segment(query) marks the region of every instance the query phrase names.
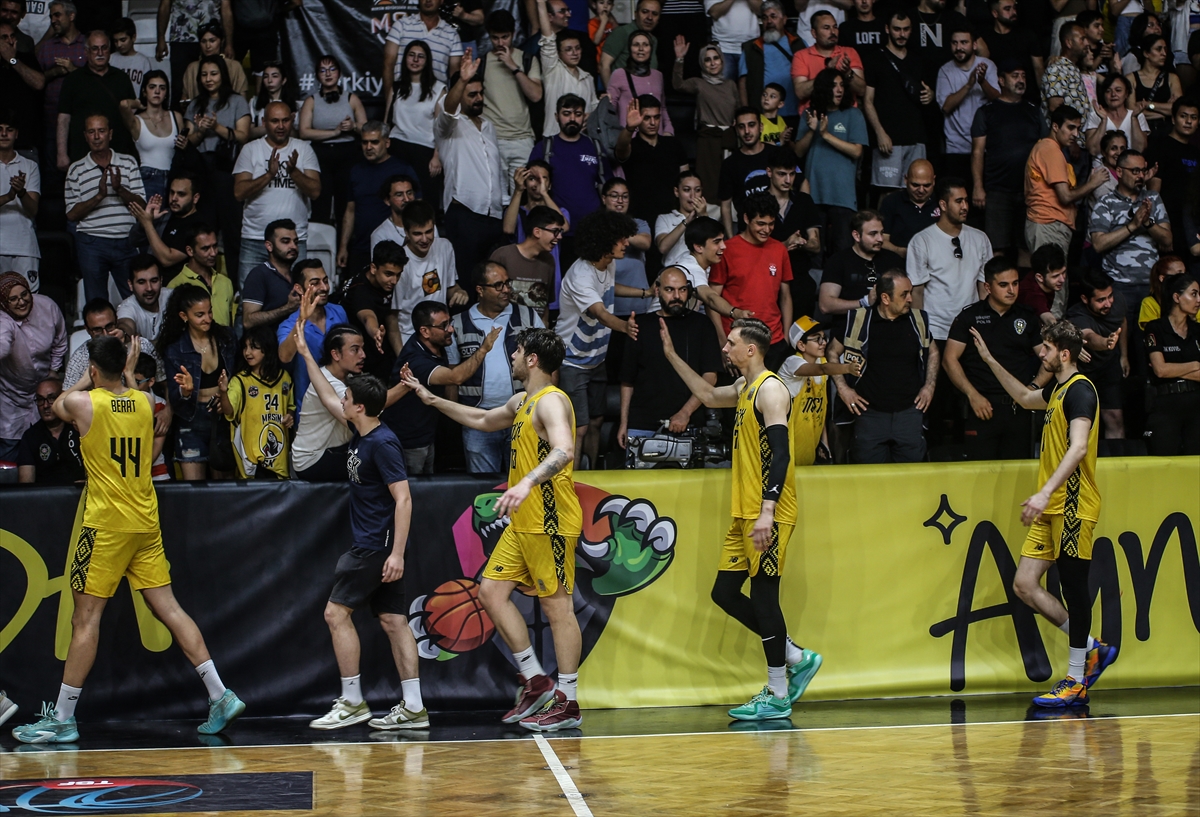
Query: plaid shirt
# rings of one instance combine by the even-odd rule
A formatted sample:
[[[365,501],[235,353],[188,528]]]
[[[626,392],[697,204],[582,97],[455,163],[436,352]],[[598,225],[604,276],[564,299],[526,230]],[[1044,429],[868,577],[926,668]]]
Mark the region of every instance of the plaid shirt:
[[[61,58],[69,59],[78,70],[86,65],[86,39],[84,33],[79,33],[76,39],[69,44],[63,43],[60,37],[52,37],[42,42],[36,49],[37,58],[43,73],[56,67],[56,59]],[[44,90],[44,100],[47,129],[47,136],[52,138],[56,131],[58,105],[62,87],[66,74],[47,80]]]

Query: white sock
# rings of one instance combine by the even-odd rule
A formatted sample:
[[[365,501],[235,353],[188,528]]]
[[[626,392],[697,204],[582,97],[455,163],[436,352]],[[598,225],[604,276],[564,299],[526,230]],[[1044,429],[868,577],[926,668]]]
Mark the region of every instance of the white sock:
[[[356,675],[351,677],[341,677],[342,694],[341,696],[348,703],[353,706],[357,706],[363,702],[363,698],[361,688],[360,675]]]
[[[56,719],[60,722],[64,722],[73,717],[76,707],[78,699],[81,693],[81,688],[72,687],[64,683],[60,686],[60,691],[55,709]]]
[[[409,711],[416,712],[420,712],[424,707],[419,678],[413,678],[406,680],[402,680],[402,695],[405,706]]]
[[[803,648],[795,644],[789,635],[786,640],[786,663],[790,666],[800,663],[803,659]]]
[[[534,652],[533,645],[522,651],[514,653],[519,673],[524,676],[527,680],[535,676],[544,675],[544,671]]]
[[[768,685],[772,692],[776,698],[785,699],[788,697],[788,692],[786,676],[786,667],[768,667]]]
[[[1069,669],[1069,675],[1077,681],[1082,681],[1084,677],[1084,671],[1086,660],[1087,648],[1075,648],[1070,648]]]
[[[1070,623],[1069,619],[1058,628],[1070,636],[1070,628],[1069,630]],[[1096,643],[1096,639],[1089,635],[1087,641],[1087,649],[1090,650],[1094,648]]]
[[[562,691],[568,701],[573,701],[577,700],[577,693],[578,673],[569,674],[560,672],[558,675],[558,689]]]
[[[226,687],[222,682],[212,660],[211,659],[195,667],[195,668],[206,687],[209,700],[214,701],[218,700],[226,693]]]

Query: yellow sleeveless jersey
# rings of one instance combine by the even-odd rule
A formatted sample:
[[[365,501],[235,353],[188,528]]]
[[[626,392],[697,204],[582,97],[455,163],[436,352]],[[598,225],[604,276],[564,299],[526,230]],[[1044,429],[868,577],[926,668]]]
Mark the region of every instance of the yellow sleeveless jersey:
[[[1044,513],[1050,515],[1061,514],[1094,521],[1098,520],[1101,502],[1095,476],[1099,428],[1099,402],[1095,387],[1087,377],[1077,373],[1062,385],[1052,384],[1046,388],[1048,407],[1045,414],[1038,478],[1039,487],[1046,483],[1064,458],[1070,444],[1069,428],[1072,417],[1089,415],[1092,422],[1089,432],[1087,454],[1076,469],[1052,496]]]
[[[760,515],[762,500],[772,461],[772,453],[762,418],[755,407],[755,399],[762,384],[770,379],[780,380],[771,370],[764,370],[754,381],[744,384],[738,399],[733,435],[732,475],[733,480],[732,511],[733,518],[754,519]],[[775,511],[775,521],[782,524],[796,524],[797,506],[794,471],[790,468]],[[789,446],[794,447],[791,441],[793,434],[789,427]]]
[[[582,529],[582,510],[573,484],[573,463],[569,460],[567,465],[548,481],[537,486],[512,516],[511,527],[514,532],[578,536]],[[553,386],[547,386],[534,395],[526,397],[518,409],[511,431],[509,485],[514,485],[539,465],[552,451],[550,444],[538,435],[533,422],[533,413],[538,402],[548,394],[559,394],[569,407],[571,403],[565,392]],[[575,422],[572,408],[570,422],[573,430]]]
[[[89,392],[93,413],[91,425],[86,435],[81,438],[81,451],[87,476],[83,526],[103,531],[145,532],[159,530],[158,502],[152,483],[152,470],[154,427],[154,408],[148,395],[132,389],[118,395],[100,387]]]
[[[272,386],[248,371],[237,375],[229,383],[228,398],[233,409],[231,434],[233,447],[236,452],[239,476],[246,479],[261,466],[286,479],[288,475],[288,432],[283,425],[284,416],[294,411],[295,405],[294,387],[291,376],[285,371]]]
[[[792,466],[808,466],[814,464],[817,447],[821,441],[827,414],[827,379],[825,375],[797,376],[792,373],[807,361],[800,355],[793,355],[780,366],[779,376],[788,386],[793,399],[789,421],[792,438]],[[817,363],[824,364],[826,358],[818,358]]]

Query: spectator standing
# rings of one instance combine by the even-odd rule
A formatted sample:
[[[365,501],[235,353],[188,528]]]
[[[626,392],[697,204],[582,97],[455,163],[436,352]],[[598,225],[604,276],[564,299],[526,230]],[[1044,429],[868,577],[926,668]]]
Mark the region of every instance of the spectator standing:
[[[810,195],[800,190],[796,182],[796,172],[794,156],[790,150],[772,148],[768,167],[769,179],[768,195],[774,198],[779,208],[772,237],[784,244],[788,254],[793,276],[791,284],[793,308],[793,314],[809,315],[815,311],[817,303],[817,285],[809,273],[812,258],[818,256],[821,251],[820,225],[821,216]]]
[[[824,70],[831,70],[842,79],[842,87],[848,99],[847,107],[857,104],[857,99],[865,93],[866,88],[863,63],[855,48],[839,45],[837,21],[831,12],[823,10],[813,12],[810,17],[811,33],[814,44],[795,53],[792,60],[791,77],[796,98],[801,112],[806,110],[814,93],[814,84],[819,73]]]
[[[18,153],[19,133],[14,116],[9,112],[0,112],[0,271],[15,271],[23,276],[30,291],[36,293],[40,287],[40,248],[36,233],[35,220],[39,208],[41,193],[41,174],[37,163]]]
[[[300,259],[305,257],[311,201],[318,197],[322,188],[322,179],[319,166],[311,146],[306,142],[292,137],[293,114],[285,103],[275,102],[268,105],[266,116],[268,132],[264,138],[248,142],[233,167],[234,197],[244,204],[241,224],[239,270],[244,274],[267,258],[265,247],[259,242],[268,224],[281,218],[295,222]]]
[[[967,399],[969,406],[965,426],[966,460],[1029,459],[1032,454],[1034,413],[1015,403],[980,356],[971,335],[972,330],[980,334],[999,365],[1020,382],[1037,389],[1050,373],[1041,371],[1039,354],[1041,341],[1040,320],[1032,310],[1018,303],[1019,274],[1014,261],[1004,256],[997,256],[986,263],[984,270],[985,298],[963,309],[955,318],[946,341],[942,364],[951,382]]]
[[[523,167],[534,146],[534,129],[530,106],[538,105],[540,121],[543,101],[542,69],[539,60],[513,48],[515,21],[511,13],[502,8],[488,14],[486,26],[491,47],[479,71],[484,80],[484,117],[494,124],[501,159],[501,175],[508,186],[505,193],[506,200],[515,193],[511,183],[517,169]]]
[[[1047,243],[1053,243],[1065,252],[1069,251],[1076,220],[1076,202],[1085,198],[1109,178],[1108,170],[1096,168],[1087,181],[1077,185],[1074,167],[1067,161],[1065,153],[1078,138],[1082,118],[1080,112],[1070,105],[1059,105],[1051,115],[1050,135],[1036,143],[1026,162],[1024,190],[1027,207],[1025,229],[1026,244],[1031,253]],[[1064,27],[1064,31],[1075,31]]]
[[[160,70],[146,71],[140,86],[141,90],[139,98],[122,100],[120,106],[122,122],[133,138],[138,153],[147,203],[157,195],[160,202],[167,198],[167,185],[177,148],[185,146],[184,121],[180,113],[171,110],[167,107],[169,99],[169,85],[166,73]]]
[[[41,114],[42,92],[47,83],[32,49],[24,50],[20,45],[17,26],[0,18],[0,110],[10,126],[18,131],[16,147],[34,156],[43,148]]]
[[[45,296],[33,293],[24,277],[14,272],[0,273],[0,460],[14,461],[22,435],[38,419],[38,406],[34,398],[40,383],[51,372],[61,371],[67,355],[67,333],[62,314],[55,303]]]
[[[269,103],[276,101],[285,102],[292,111],[298,111],[299,106],[296,100],[296,90],[283,64],[277,61],[266,63],[259,76],[258,93],[249,101],[252,121],[251,130],[251,138],[258,139],[266,135],[265,112]]]
[[[651,39],[649,34],[638,31],[631,35],[628,45],[630,56],[624,68],[614,71],[607,87],[610,100],[618,114],[621,126],[625,126],[628,106],[631,101],[643,95],[649,95],[661,100],[666,99],[663,73],[650,67]],[[662,110],[662,119],[659,130],[661,134],[670,135],[674,133],[668,112],[664,106]]]
[[[934,195],[936,179],[932,163],[924,159],[913,161],[904,177],[905,189],[901,192],[886,196],[881,203],[879,211],[883,218],[884,232],[884,248],[902,258],[906,257],[909,243],[915,235],[937,221],[941,214],[938,200]]]
[[[1084,347],[1092,358],[1086,365],[1081,362],[1080,369],[1094,384],[1099,396],[1104,439],[1124,439],[1123,381],[1129,373],[1127,309],[1123,297],[1114,287],[1110,278],[1103,271],[1088,269],[1082,278],[1080,299],[1067,310],[1066,319],[1081,330]]]
[[[235,23],[233,34],[234,58],[241,62],[249,54],[251,72],[261,80],[270,64],[280,60],[280,37],[284,14],[302,6],[302,0],[231,0],[231,8]]]
[[[66,166],[61,163],[57,137],[59,105],[63,84],[68,74],[86,65],[88,55],[85,35],[75,27],[76,7],[72,1],[50,2],[50,34],[37,45],[36,55],[45,80],[44,91],[45,133],[46,145],[44,156],[48,159],[53,156],[58,170],[65,171]]]
[[[218,270],[217,265],[219,252],[217,230],[198,222],[190,232],[186,251],[188,259],[181,271],[168,285],[173,289],[188,284],[201,288],[210,295],[213,320],[220,326],[232,328],[235,314],[234,287],[229,277]]]
[[[170,280],[177,276],[188,257],[186,252],[193,225],[202,222],[196,207],[200,199],[198,176],[190,171],[183,170],[175,173],[168,179],[167,206],[164,210],[162,199],[149,198],[146,207],[131,206],[130,210],[137,220],[148,243],[149,252],[158,260],[164,280]]]
[[[186,102],[204,95],[203,83],[199,75],[200,63],[207,57],[219,58],[225,64],[233,92],[244,97],[249,90],[242,64],[232,57],[232,51],[223,23],[212,22],[200,28],[199,45],[199,53],[196,59],[187,66],[182,77],[181,101]]]
[[[1166,38],[1160,34],[1146,36],[1140,46],[1140,70],[1126,75],[1133,87],[1135,100],[1145,104],[1143,114],[1153,133],[1168,133],[1171,129],[1171,115],[1174,104],[1183,94],[1178,75],[1172,72],[1172,55]]]
[[[767,84],[776,83],[785,89],[785,100],[780,112],[789,122],[795,120],[799,110],[791,77],[791,68],[794,54],[805,47],[803,39],[787,31],[787,14],[778,0],[763,0],[761,7],[761,35],[742,44],[738,66],[739,102],[740,106],[752,106],[760,99]]]
[[[761,0],[754,2],[750,0],[705,0],[704,4],[706,12],[712,21],[712,40],[717,43],[724,60],[724,79],[737,80],[737,70],[743,44],[754,39],[759,34],[758,17],[762,9]]]
[[[476,285],[477,302],[468,309],[453,316],[452,342],[446,349],[448,364],[455,368],[474,357],[485,345],[491,347],[484,355],[478,369],[457,386],[457,402],[487,410],[504,404],[524,386],[513,377],[512,356],[516,351],[518,334],[526,328],[543,326],[541,319],[533,309],[512,302],[512,285],[504,265],[490,260],[482,266]],[[468,472],[474,474],[503,473],[507,468],[509,456],[509,429],[487,432],[462,426],[462,438]]]
[[[738,148],[722,161],[717,192],[720,204],[721,220],[727,235],[734,236],[734,211],[740,212],[746,196],[765,192],[768,186],[767,165],[769,155],[768,146],[762,139],[762,123],[756,108],[744,107],[734,111],[733,125]]]
[[[86,117],[84,132],[90,152],[69,166],[65,194],[68,220],[76,223],[76,252],[88,299],[107,297],[107,280],[110,275],[123,297],[128,297],[129,262],[137,251],[131,233],[136,221],[129,209],[130,203],[145,207],[144,191],[137,162],[132,156],[115,151],[110,147],[112,134],[108,119],[102,115]]]
[[[396,355],[393,342],[386,335],[393,293],[408,261],[402,246],[392,241],[382,241],[373,249],[371,263],[364,270],[348,280],[340,290],[340,303],[351,323],[359,329],[366,341],[364,371],[377,377],[384,383],[389,379]]]
[[[1030,256],[1031,271],[1021,280],[1017,302],[1030,308],[1039,316],[1042,327],[1046,327],[1062,319],[1067,309],[1067,263],[1065,253],[1055,244],[1045,244]]]
[[[122,154],[133,155],[135,150],[132,136],[121,121],[120,101],[137,97],[126,74],[108,65],[110,46],[108,35],[102,31],[95,31],[87,36],[87,61],[84,67],[71,73],[62,83],[57,119],[57,151],[59,169],[66,170],[71,162],[79,161],[87,153],[89,146],[84,132],[87,119],[93,115],[102,115],[108,120],[111,133],[110,138],[115,150]]]
[[[742,310],[743,316],[735,316],[736,309],[710,286],[709,279],[710,271],[722,260],[726,246],[725,234],[720,224],[710,217],[699,217],[689,224],[684,233],[683,241],[690,250],[676,266],[684,272],[688,279],[691,295],[697,299],[696,309],[714,312],[723,317],[728,317],[733,320],[750,316],[749,310]]]
[[[976,55],[975,39],[969,29],[952,29],[950,33],[952,58],[938,70],[936,99],[945,117],[944,128],[946,146],[945,173],[970,181],[972,142],[971,130],[977,111],[987,102],[998,98],[1001,94],[996,66],[991,60]]]
[[[292,444],[292,459],[296,477],[306,482],[339,483],[346,481],[348,446],[352,433],[345,423],[333,416],[310,383],[308,391],[301,393],[297,391],[296,422],[297,432]],[[323,339],[320,372],[339,395],[345,398],[346,382],[354,375],[361,374],[365,356],[365,342],[358,330],[347,324],[332,326]],[[306,343],[310,335],[307,324],[304,328]],[[307,383],[307,366],[297,368],[304,371]],[[300,331],[293,324],[292,333]]]
[[[586,50],[583,40],[571,33],[555,37],[546,4],[542,2],[537,2],[540,37],[540,51],[543,79],[544,97],[549,108],[555,111],[555,116],[545,118],[542,135],[549,138],[558,134],[563,124],[561,114],[563,110],[582,108],[584,118],[579,119],[580,133],[585,120],[598,106],[595,89],[595,76],[582,68],[581,59]],[[564,98],[571,98],[573,105],[564,109]],[[564,0],[556,0],[564,7]]]
[[[854,0],[852,10],[853,14],[840,23],[838,29],[840,42],[855,49],[861,55],[883,48],[887,41],[886,20],[875,14],[876,0]]]
[[[390,180],[398,176],[415,179],[415,170],[406,163],[390,155],[386,124],[373,119],[362,126],[360,139],[361,157],[349,170],[346,192],[346,206],[341,222],[337,268],[348,270],[350,276],[357,275],[370,261],[372,232],[389,218],[388,189]]]
[[[224,40],[227,45],[231,44],[234,33],[234,20],[230,6],[230,0],[159,0],[157,19],[157,35],[156,60],[160,62],[170,56],[171,74],[171,87],[174,91],[170,106],[174,110],[181,99],[188,99],[186,95],[181,97],[184,76],[188,67],[202,56],[200,40],[203,32],[214,22],[222,29],[217,41]],[[231,46],[226,56],[234,57]]]
[[[394,326],[389,323],[388,336],[397,354],[413,334],[412,309],[422,301],[437,301],[450,306],[466,305],[468,299],[467,294],[458,284],[455,250],[449,240],[436,235],[434,210],[428,202],[417,200],[406,206],[401,216],[406,234],[404,248],[409,258],[406,272],[393,291],[391,321],[395,322]]]
[[[151,63],[147,56],[136,51],[136,41],[137,37],[136,24],[131,18],[123,17],[110,27],[108,31],[112,48],[109,61],[111,66],[126,73],[134,89],[141,89],[146,76],[151,69]]]
[[[1160,194],[1169,216],[1173,231],[1173,245],[1179,253],[1196,244],[1196,236],[1187,234],[1183,227],[1185,212],[1194,173],[1200,164],[1200,149],[1191,144],[1200,122],[1200,105],[1192,97],[1177,100],[1172,109],[1172,124],[1169,133],[1151,134],[1145,156],[1150,167],[1158,167],[1154,177],[1148,181],[1147,188]]]
[[[1010,71],[1021,70],[1025,79],[1025,88],[1019,93],[1024,100],[1034,105],[1040,105],[1039,84],[1045,70],[1045,43],[1039,43],[1035,28],[1019,21],[1017,0],[989,0],[992,24],[981,31],[981,37],[987,47],[990,59],[998,66],[1011,63]],[[1051,35],[1056,43],[1057,36]]]
[[[1063,25],[1059,32],[1059,41],[1062,59],[1055,60],[1047,68],[1042,78],[1042,107],[1048,119],[1059,106],[1066,105],[1080,113],[1091,109],[1090,101],[1080,69],[1090,52],[1087,36],[1084,28],[1071,21]]]
[[[854,214],[850,226],[850,232],[853,242],[851,246],[833,253],[825,262],[819,289],[819,307],[821,312],[831,317],[834,339],[845,337],[847,315],[858,309],[873,306],[877,301],[875,289],[879,276],[890,269],[904,270],[905,259],[885,248],[882,216],[874,210],[864,210]]]
[[[441,176],[443,168],[435,143],[433,127],[439,104],[445,94],[445,84],[436,78],[433,69],[430,47],[421,39],[408,44],[405,48],[394,96],[389,104],[392,124],[390,152],[416,169],[420,189],[425,197],[440,204]]]
[[[291,271],[292,282],[302,300],[307,297],[311,300],[308,318],[303,324],[306,340],[311,348],[322,345],[327,334],[339,325],[349,322],[346,313],[340,305],[328,302],[331,289],[327,273],[319,259],[306,259],[293,264]],[[297,311],[287,316],[276,330],[280,361],[290,365],[297,355],[296,340],[293,331],[299,320],[301,314]],[[294,368],[298,411],[307,397],[309,384],[307,369],[297,363]]]
[[[613,309],[618,318],[624,319],[633,314],[644,314],[654,308],[650,297],[653,293],[648,284],[654,278],[648,272],[648,253],[653,247],[649,223],[639,218],[634,218],[637,231],[630,239],[624,257],[615,260],[615,284],[629,290],[638,290],[640,297],[616,296]],[[619,178],[613,178],[605,187],[609,194],[602,197],[605,210],[623,215],[629,215],[630,200],[627,185]],[[615,373],[615,367],[621,360],[621,345],[625,339],[622,335],[611,339],[610,374]],[[626,193],[625,198],[618,195],[622,190]],[[658,260],[652,260],[653,265],[658,265]]]
[[[998,77],[1001,96],[985,104],[977,111],[971,127],[972,147],[972,205],[978,210],[983,210],[985,230],[995,252],[1005,252],[1015,257],[1023,245],[1025,199],[1024,178],[1027,160],[1036,143],[1047,134],[1045,120],[1039,108],[1029,101],[1025,92],[1028,78],[1015,59],[999,62]]]
[[[406,235],[402,220],[403,209],[410,203],[416,200],[416,182],[414,177],[401,174],[388,178],[381,188],[381,194],[385,196],[388,215],[370,234],[370,247],[372,251],[380,241],[391,240],[399,244],[404,245]]]
[[[631,101],[627,109],[626,124],[618,137],[614,153],[616,160],[623,168],[631,196],[630,214],[648,223],[660,213],[669,211],[674,203],[671,193],[673,184],[679,173],[688,168],[688,156],[677,137],[661,134],[660,129],[664,108],[660,100],[647,94]]]
[[[523,46],[523,52],[533,57],[541,54],[543,72],[548,72],[548,65],[539,34],[549,37],[558,44],[560,56],[565,53],[565,45],[568,41],[578,43],[580,47],[577,64],[580,69],[590,75],[593,79],[597,76],[600,57],[589,44],[595,42],[590,34],[569,27],[572,15],[572,11],[565,0],[549,0],[545,3],[534,4],[526,0],[525,16],[531,25],[538,23],[533,36],[528,37]],[[542,27],[539,22],[542,7],[547,11],[548,29]],[[547,95],[548,102],[553,103],[554,97]]]
[[[265,324],[273,330],[299,307],[301,293],[293,284],[291,270],[299,258],[299,245],[294,222],[282,218],[267,225],[263,238],[267,253],[267,260],[249,270],[242,288],[242,315],[244,327],[249,330]]]
[[[697,218],[707,216],[707,205],[699,176],[690,170],[684,170],[679,175],[673,189],[678,203],[677,207],[671,211],[657,216],[654,227],[654,245],[661,256],[663,267],[675,265],[690,252],[683,238],[686,228]]]
[[[80,439],[74,425],[66,423],[54,413],[54,404],[63,391],[61,378],[56,375],[49,375],[38,384],[34,398],[39,420],[22,435],[16,456],[19,483],[51,485],[73,485],[87,479],[80,452]]]
[[[673,42],[681,35],[685,40],[696,43],[711,42],[713,38],[710,34],[710,19],[706,12],[703,0],[664,0],[659,19],[655,28],[660,66],[670,65],[674,57]],[[700,71],[696,58],[692,57],[687,62],[685,72],[688,77],[695,77]],[[589,33],[596,42],[594,35],[598,28],[593,29],[592,21],[589,21]],[[597,55],[602,55],[604,40],[600,40]],[[616,24],[609,22],[610,33]],[[751,36],[756,35],[758,31],[756,25]],[[739,52],[742,44],[739,40],[737,47]]]
[[[817,74],[812,86],[810,106],[804,112],[794,145],[796,155],[805,159],[805,173],[813,200],[821,211],[827,248],[831,250],[845,249],[850,243],[850,222],[858,208],[855,188],[858,162],[868,141],[866,121],[845,92],[845,79],[836,69],[826,69]]]
[[[43,23],[35,38],[24,29],[34,26],[35,15],[28,15],[25,0],[0,0],[0,24],[11,26],[14,33],[14,42],[19,53],[33,54],[36,49],[36,45],[42,38],[49,26],[49,15],[43,10],[40,15]]]
[[[1144,115],[1135,113],[1128,107],[1131,86],[1126,78],[1118,74],[1106,76],[1097,89],[1097,102],[1090,111],[1084,128],[1088,152],[1095,157],[1102,154],[1101,140],[1105,134],[1111,131],[1120,131],[1126,138],[1127,146],[1140,151],[1144,150],[1149,128]]]
[[[1196,319],[1200,304],[1200,286],[1192,276],[1184,274],[1167,279],[1163,292],[1163,316],[1148,323],[1145,329],[1145,342],[1155,399],[1147,421],[1147,435],[1150,454],[1157,456],[1187,456],[1200,454],[1200,327]]]
[[[295,390],[291,376],[279,362],[276,337],[271,327],[261,326],[245,334],[241,343],[241,359],[238,372],[231,378],[223,371],[220,378],[218,395],[221,413],[231,424],[230,431],[238,479],[289,479],[290,430],[295,426]]]
[[[551,168],[546,162],[536,159],[530,161],[527,167],[518,170],[514,176],[514,189],[519,190],[520,194],[514,194],[505,210],[502,227],[506,236],[512,236],[519,244],[527,240],[529,227],[527,222],[533,210],[538,207],[545,207],[560,215],[560,219],[554,222],[554,226],[543,225],[549,232],[558,234],[548,248],[553,260],[553,271],[547,282],[549,287],[543,294],[548,296],[557,306],[555,295],[560,287],[562,266],[561,262],[560,241],[563,236],[569,234],[572,215],[566,207],[560,207],[551,197]]]
[[[305,100],[300,109],[300,137],[310,143],[319,166],[327,181],[312,206],[313,218],[321,223],[336,225],[340,224],[346,207],[346,180],[361,151],[354,141],[366,122],[366,112],[359,97],[341,87],[342,73],[340,62],[332,55],[323,55],[317,61],[316,71],[319,87]]]
[[[718,191],[720,170],[735,113],[739,106],[738,86],[734,81],[723,77],[724,58],[719,48],[711,44],[702,46],[700,50],[700,77],[684,79],[684,63],[690,46],[687,42],[678,38],[674,44],[675,59],[672,76],[673,89],[696,96],[696,170],[709,191]]]
[[[118,305],[116,312],[118,319],[128,319],[133,321],[136,327],[137,335],[153,342],[157,340],[163,326],[168,302],[173,290],[163,288],[163,277],[158,263],[154,256],[142,253],[134,257],[129,266],[129,284],[132,294]]]
[[[922,311],[913,307],[911,282],[901,269],[882,271],[876,284],[877,299],[874,307],[860,307],[849,316],[844,341],[832,345],[830,356],[836,358],[845,349],[844,361],[861,365],[861,376],[851,385],[842,374],[833,376],[840,398],[856,417],[853,451],[855,463],[919,462],[925,459],[926,445],[923,434],[923,414],[933,400],[941,355],[928,330],[926,317]]]
[[[529,308],[537,314],[544,325],[548,317],[549,302],[556,300],[559,264],[555,252],[565,229],[565,219],[560,211],[543,204],[531,209],[524,219],[524,239],[517,243],[503,246],[493,251],[490,260],[504,266],[509,284],[509,300],[513,305]]]
[[[614,29],[606,39],[599,67],[599,76],[605,87],[609,85],[614,71],[625,68],[631,58],[630,45],[633,35],[639,31],[650,37],[651,45],[650,68],[658,69],[658,42],[653,33],[659,21],[662,5],[661,0],[638,0],[635,7],[634,20]]]
[[[121,340],[126,347],[130,346],[132,339],[118,323],[115,308],[106,299],[95,299],[86,303],[81,309],[85,332],[92,339],[107,335]],[[80,380],[88,372],[89,354],[86,341],[77,347],[68,359],[63,380],[64,388],[68,389]],[[164,381],[165,375],[156,346],[148,338],[139,337],[140,352],[151,356],[158,363],[157,380]]]
[[[383,81],[382,95],[385,100],[392,100],[393,83],[400,79],[402,70],[408,67],[397,64],[397,56],[402,52],[407,55],[407,48],[413,41],[421,41],[426,44],[427,56],[436,79],[444,84],[459,71],[463,52],[462,44],[458,31],[441,18],[439,11],[441,0],[419,0],[416,14],[409,12],[391,25],[384,48]]]

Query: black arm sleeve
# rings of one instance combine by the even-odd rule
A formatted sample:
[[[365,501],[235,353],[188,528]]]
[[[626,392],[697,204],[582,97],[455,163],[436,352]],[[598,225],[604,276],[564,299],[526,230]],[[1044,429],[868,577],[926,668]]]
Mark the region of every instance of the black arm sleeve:
[[[1098,396],[1095,386],[1089,381],[1078,380],[1071,384],[1063,400],[1063,408],[1066,420],[1068,424],[1074,419],[1082,417],[1089,419],[1093,423],[1097,422]]]
[[[767,426],[766,433],[771,452],[771,459],[766,486],[763,493],[763,500],[778,502],[781,496],[783,487],[791,477],[790,468],[790,442],[788,436],[788,427],[781,424]]]

